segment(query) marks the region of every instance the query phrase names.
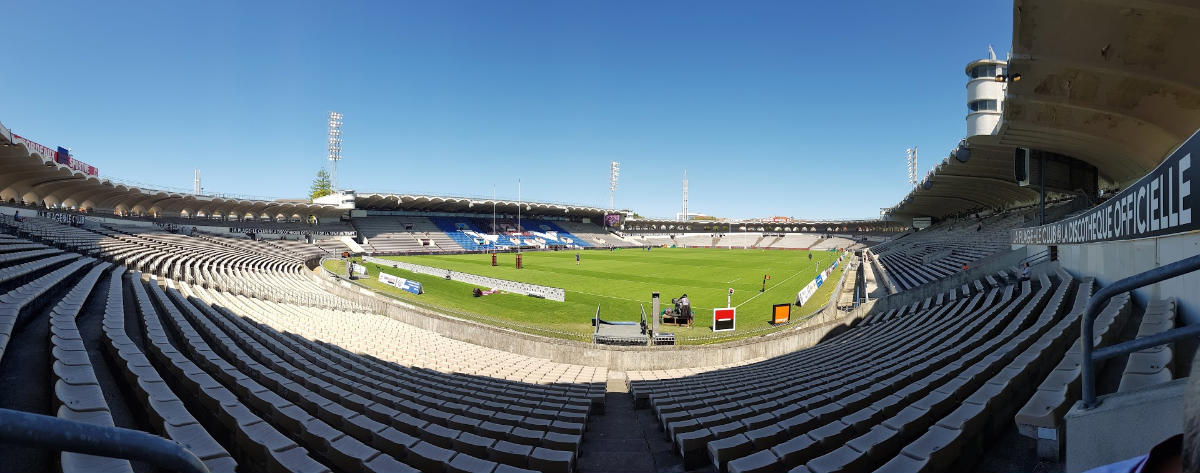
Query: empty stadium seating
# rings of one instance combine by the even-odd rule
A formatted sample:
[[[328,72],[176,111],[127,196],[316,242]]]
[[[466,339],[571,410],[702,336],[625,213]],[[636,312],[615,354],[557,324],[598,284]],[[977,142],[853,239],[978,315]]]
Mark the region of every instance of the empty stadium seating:
[[[547,239],[549,244],[583,247],[598,246],[592,242],[582,238],[565,229],[562,224],[567,222],[547,220],[531,219],[521,223],[525,230],[537,236]],[[574,227],[586,229],[588,224],[577,223]],[[592,232],[600,230],[597,226]]]
[[[823,250],[842,248],[858,248],[856,241],[840,236],[832,236],[806,233],[766,234],[759,232],[749,232],[747,233],[682,233],[670,235],[636,235],[631,238],[641,244],[652,245],[674,244],[678,246],[697,247],[732,248],[808,249]]]
[[[50,384],[39,389],[52,393],[53,405],[37,408],[6,399],[0,406],[47,412],[71,420],[143,430],[181,442],[214,471],[422,471],[573,472],[588,416],[604,409],[604,369],[557,364],[456,342],[360,309],[348,302],[324,305],[277,301],[229,290],[235,280],[265,278],[263,284],[284,288],[290,284],[285,250],[260,242],[201,235],[129,234],[33,221],[19,228],[25,235],[60,245],[85,249],[100,260],[4,234],[0,242],[0,377],[37,380],[36,367],[16,366],[34,344],[52,361]],[[64,452],[57,461],[63,471],[133,471],[129,461]],[[33,455],[25,459],[33,471],[48,469],[50,460]],[[113,264],[119,261],[154,270],[154,276]],[[31,329],[43,322],[50,332]],[[130,417],[131,408],[146,413]],[[222,276],[232,282],[211,283]]]
[[[774,237],[765,247],[772,248],[809,249],[820,239],[818,235],[803,233],[790,233],[780,237]]]
[[[445,233],[461,247],[468,250],[483,250],[493,248],[497,248],[501,246],[476,237],[466,232],[472,232],[477,234],[482,233],[471,221],[471,219],[463,218],[439,217],[431,217],[430,219],[441,231]]]
[[[1130,354],[1123,372],[1118,389],[1119,392],[1130,391],[1171,381],[1174,377],[1174,344],[1168,344],[1138,351]],[[1135,338],[1151,336],[1174,328],[1176,324],[1176,304],[1173,298],[1153,301],[1147,306]]]
[[[907,290],[961,271],[964,266],[1008,248],[1008,230],[1024,223],[1025,216],[1019,212],[1008,215],[995,216],[978,221],[972,219],[939,225],[873,246],[871,250],[898,290]]]
[[[969,468],[988,438],[994,438],[1010,424],[1021,399],[1029,399],[1040,377],[1062,358],[1064,347],[1078,337],[1078,319],[1091,293],[1091,280],[1078,284],[1070,274],[1062,271],[1019,284],[1004,284],[995,278],[971,288],[971,297],[940,296],[873,315],[858,326],[810,349],[753,364],[691,376],[652,380],[648,373],[631,373],[630,390],[652,410],[688,465],[708,463],[720,471],[953,471],[952,467]],[[1113,300],[1105,311],[1111,318],[1128,308],[1128,295]]]
[[[378,314],[328,293],[305,274],[306,247],[199,233],[188,236],[142,226],[72,226],[33,217],[22,222],[0,221],[14,235],[0,234],[0,375],[6,379],[47,380],[37,391],[0,394],[0,405],[101,425],[133,428],[174,440],[189,448],[213,471],[400,471],[573,472],[585,450],[588,419],[606,411],[607,369],[556,363],[452,340]],[[727,472],[965,471],[1009,430],[1040,438],[1062,439],[1064,413],[1079,396],[1079,319],[1095,284],[1052,267],[1027,282],[1004,270],[920,300],[868,313],[860,322],[813,347],[777,357],[713,368],[626,373],[631,396],[653,417],[685,468]],[[1096,344],[1158,333],[1176,324],[1174,300],[1152,301],[1142,310],[1125,293],[1109,301],[1097,321]],[[1105,368],[1115,373],[1102,392],[1139,390],[1175,379],[1173,345],[1142,350]],[[0,455],[16,455],[33,471],[53,467],[68,471],[136,471],[129,461],[71,453],[46,457],[0,445]],[[769,246],[787,239],[740,233],[733,241]],[[49,364],[27,362],[35,352]],[[844,242],[813,237],[812,244]],[[700,233],[699,239],[729,238]]]
[[[448,235],[431,220],[423,217],[393,217],[380,216],[355,219],[353,223],[366,242],[364,246],[373,252],[388,253],[400,253],[416,251],[459,250],[464,248]]]
[[[818,250],[824,250],[844,248],[848,248],[855,243],[853,240],[843,237],[832,236],[834,237],[825,238],[815,243],[811,247],[811,249]]]
[[[598,225],[590,223],[563,221],[557,221],[553,223],[562,229],[562,231],[569,232],[576,240],[593,246],[608,247],[632,247],[639,245],[627,239],[613,233],[608,232]]]

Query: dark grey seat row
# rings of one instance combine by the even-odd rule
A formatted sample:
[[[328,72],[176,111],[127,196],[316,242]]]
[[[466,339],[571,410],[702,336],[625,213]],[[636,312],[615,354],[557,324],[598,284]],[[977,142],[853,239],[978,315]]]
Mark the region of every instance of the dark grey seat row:
[[[948,409],[972,383],[978,382],[998,355],[996,351],[1024,325],[1031,312],[1027,301],[1034,297],[1028,282],[1017,296],[1012,285],[1006,288],[1004,297],[994,304],[982,306],[982,312],[958,317],[955,324],[938,328],[926,327],[929,332],[941,333],[918,347],[896,351],[901,362],[892,370],[873,377],[875,394],[859,403],[847,402],[847,398],[839,399],[835,409],[809,410],[809,415],[818,420],[787,436],[786,440],[769,449],[745,452],[728,463],[728,471],[758,471],[764,468],[787,469],[809,464],[826,465],[836,470],[840,461],[857,462],[869,461],[871,457],[861,457],[839,449],[848,441],[865,434],[880,425],[886,425],[900,435],[909,435],[924,427],[937,412]],[[840,465],[853,470],[866,464]],[[1047,288],[1041,288],[1038,297],[1043,297]]]
[[[65,282],[74,275],[90,266],[96,260],[89,258],[82,258],[48,273],[0,296],[0,358],[3,358],[6,348],[14,330],[23,316],[35,311],[46,305],[49,301],[52,290]],[[68,256],[58,262],[76,259],[78,255],[63,255]]]
[[[665,413],[687,407],[687,402],[711,403],[720,396],[735,400],[748,391],[761,388],[764,381],[773,382],[766,389],[781,389],[785,392],[792,387],[808,384],[821,385],[818,381],[828,373],[840,373],[873,355],[867,351],[855,350],[859,345],[867,344],[889,349],[895,344],[906,343],[902,333],[913,327],[940,321],[949,315],[971,310],[982,300],[982,296],[970,302],[966,301],[900,319],[895,319],[858,330],[847,332],[847,336],[838,338],[835,343],[826,343],[806,350],[752,365],[675,380],[665,380],[666,384],[658,384],[648,396],[661,421]],[[810,367],[802,373],[780,378],[778,371],[799,364]],[[646,390],[645,385],[635,386]]]
[[[351,357],[332,352],[317,344],[304,344],[268,329],[261,329],[234,315],[224,308],[211,309],[197,299],[192,299],[193,303],[208,315],[240,344],[266,364],[298,367],[295,376],[320,384],[319,388],[334,397],[393,421],[402,431],[448,448],[464,433],[472,434],[488,448],[503,441],[567,453],[543,452],[541,463],[552,457],[569,459],[553,471],[569,470],[579,449],[588,403],[586,399],[579,404],[541,403],[518,411],[515,405],[496,405],[493,411],[491,402],[471,392],[457,392],[451,397],[438,397],[438,391],[411,391],[398,383],[408,380],[374,372]],[[522,459],[512,466],[527,467],[531,463]]]
[[[1049,440],[1054,445],[1049,450],[1039,444],[1040,456],[1056,458],[1062,446],[1062,418],[1071,405],[1080,398],[1081,356],[1081,339],[1076,335],[1074,342],[1052,372],[1042,381],[1037,390],[1016,415],[1015,420],[1021,434],[1036,439]],[[1112,298],[1105,308],[1096,319],[1093,344],[1100,346],[1111,344],[1118,336],[1131,310],[1131,297],[1126,293]]]
[[[548,472],[570,472],[573,468],[577,436],[555,434],[550,437],[570,439],[571,451],[555,450],[552,443],[546,444],[543,433],[536,430],[508,427],[504,433],[496,423],[494,430],[487,430],[489,422],[471,419],[454,411],[425,408],[411,401],[342,378],[347,372],[321,368],[309,363],[309,359],[289,350],[281,350],[285,357],[275,353],[231,321],[236,316],[212,308],[197,299],[191,299],[197,310],[192,316],[203,331],[209,331],[213,340],[228,339],[218,345],[236,344],[254,360],[246,368],[257,372],[277,390],[294,391],[292,395],[300,405],[313,405],[316,410],[331,409],[335,411],[317,417],[326,418],[344,417],[336,425],[366,441],[374,441],[380,449],[424,471],[438,471],[459,456],[472,456],[479,460]],[[477,430],[467,433],[454,427],[475,426]],[[270,369],[252,368],[258,363]],[[167,290],[171,297],[178,297],[173,290]],[[438,407],[454,406],[448,401]],[[464,404],[458,404],[458,409],[469,408]],[[304,383],[303,388],[297,388],[296,383]],[[239,351],[229,346],[231,352]]]
[[[1171,381],[1173,376],[1174,343],[1145,349],[1129,354],[1127,362],[1117,392],[1129,391]],[[1175,328],[1176,303],[1173,298],[1152,301],[1148,304],[1137,334],[1138,338],[1149,336]]]
[[[834,366],[825,364],[851,365],[861,357],[868,357],[867,353],[858,353],[854,357],[846,358],[844,351],[846,346],[859,343],[888,340],[895,342],[902,338],[897,334],[913,326],[923,324],[930,317],[937,318],[948,312],[971,311],[981,298],[969,302],[965,300],[954,306],[937,307],[935,311],[901,317],[897,317],[866,327],[848,331],[815,347],[750,365],[727,370],[721,370],[683,378],[651,381],[637,381],[629,383],[637,401],[645,400],[653,406],[661,419],[662,413],[672,411],[670,404],[696,400],[705,403],[713,398],[716,390],[746,392],[762,387],[762,376],[775,378],[779,369],[802,363],[814,369],[805,372],[805,376],[821,369],[838,369]],[[792,377],[785,379],[795,383],[803,383],[805,378]],[[903,313],[914,307],[910,306],[901,309],[898,313]]]
[[[903,360],[868,360],[862,357],[874,351],[863,347],[873,347],[882,353],[921,350],[916,346],[932,339],[909,337],[908,328],[894,327],[893,333],[882,333],[882,337],[854,339],[825,355],[840,362],[829,365],[814,364],[812,370],[806,370],[804,375],[784,378],[789,386],[781,386],[779,381],[767,382],[766,388],[780,391],[784,408],[771,414],[784,416],[780,424],[795,432],[817,426],[834,418],[837,412],[867,404],[886,394],[885,388],[895,380],[879,382],[875,380],[895,377],[899,380],[913,378],[918,373],[908,370],[924,359],[919,355]],[[669,424],[667,428],[683,453],[698,448],[702,453],[710,437],[721,437],[727,431],[740,429],[729,423],[689,432],[697,427],[692,424],[721,423],[728,414],[717,414],[694,421],[681,420],[678,425]],[[722,468],[727,460],[749,453],[747,444],[741,437],[708,445],[708,455]],[[910,320],[919,322],[908,327],[920,326],[924,322],[961,324],[968,320],[964,318],[943,318],[947,314],[956,314],[968,305],[965,300],[951,308],[942,308],[932,317],[928,314]],[[953,332],[948,330],[929,330],[926,334],[930,336],[940,336]],[[797,434],[784,434],[782,441]],[[933,368],[928,364],[918,369],[923,370]],[[895,348],[895,343],[908,348]],[[969,319],[978,323],[979,318]],[[689,456],[685,453],[685,463]]]
[[[1030,341],[1032,336],[1054,320],[1058,312],[1058,303],[1069,284],[1060,284],[1048,302],[1045,296],[1050,283],[1043,279],[1042,289],[1027,304],[1015,303],[1012,308],[1020,307],[1021,311],[999,334],[992,336],[978,333],[970,339],[984,342],[974,349],[956,358],[955,362],[913,384],[942,384],[902,409],[892,407],[893,415],[877,424],[858,425],[848,437],[839,437],[832,445],[823,437],[830,433],[829,427],[821,427],[797,441],[779,446],[772,453],[792,455],[786,466],[796,465],[791,471],[807,472],[852,471],[868,471],[892,457],[906,441],[920,434],[937,416],[962,403],[966,395],[999,370],[999,365],[1015,356],[1014,349]],[[730,471],[781,471],[769,456],[761,453],[730,463]],[[842,424],[858,424],[862,419],[881,416],[875,408],[892,404],[885,401],[841,419]],[[1025,321],[1039,309],[1042,314],[1027,329]],[[956,364],[962,369],[953,369]]]
[[[185,387],[183,391],[189,398],[184,403],[203,406],[221,425],[232,433],[240,463],[253,470],[264,471],[329,472],[328,468],[310,457],[307,450],[257,415],[238,398],[234,393],[185,355],[174,347],[144,286],[139,272],[132,272],[132,288],[143,323],[147,343],[158,362],[168,367],[163,373],[170,377],[172,384]],[[199,334],[176,334],[182,339],[198,339]],[[188,343],[183,348],[189,351],[195,351],[194,344]]]
[[[195,363],[236,396],[237,400],[266,421],[281,428],[315,457],[323,460],[328,465],[341,471],[403,471],[403,465],[391,457],[350,437],[276,393],[260,382],[270,383],[272,379],[266,376],[265,369],[238,350],[224,337],[211,343],[183,314],[156,283],[149,282],[146,289],[164,321],[181,338],[181,346]],[[231,360],[226,360],[217,350],[223,351]],[[331,401],[319,399],[326,405]]]
[[[1011,280],[1006,276],[986,278],[967,286],[965,295],[975,295],[944,307],[934,297],[884,314],[913,313],[890,321],[882,315],[813,348],[758,364],[678,379],[629,383],[654,409],[689,468],[696,466],[695,449],[703,448],[718,471],[794,471],[807,472],[866,471],[885,466],[882,471],[902,471],[915,465],[919,471],[941,471],[952,465],[969,468],[975,446],[1003,428],[1012,413],[1004,414],[998,402],[1030,395],[1033,381],[1054,365],[1064,345],[1077,336],[1077,317],[1088,298],[1076,299],[1077,311],[1068,313],[1067,302],[1075,286],[1073,276],[1060,270],[1053,280],[1045,274],[1021,285],[1020,295],[1009,285],[998,298],[994,288]]]
[[[95,266],[62,297],[49,312],[50,323],[54,402],[58,418],[110,427],[116,426],[92,365],[75,319],[101,276],[109,268],[107,262]],[[63,473],[104,471],[115,473],[134,471],[128,460],[94,456],[70,452],[60,452],[60,463]]]
[[[37,278],[38,275],[52,268],[56,268],[63,263],[77,259],[79,255],[71,253],[65,253],[58,255],[36,259],[35,260],[0,268],[0,289],[12,288],[26,283]]]
[[[219,444],[188,410],[186,406],[161,376],[140,348],[128,335],[125,319],[124,292],[125,267],[117,267],[112,271],[102,325],[108,351],[140,405],[145,409],[154,433],[178,442],[193,453],[214,473],[230,473],[236,471],[237,463],[226,449]]]
[[[876,471],[883,472],[921,472],[969,469],[972,462],[982,454],[986,443],[1000,436],[1008,426],[1007,421],[1018,406],[1014,399],[1024,397],[1040,374],[1048,370],[1053,360],[1059,357],[1061,348],[1069,338],[1077,337],[1078,320],[1090,297],[1092,283],[1088,279],[1080,285],[1074,304],[1066,316],[1056,321],[1047,315],[1057,308],[1064,308],[1072,280],[1069,274],[1060,272],[1064,277],[1064,282],[1032,328],[1047,328],[1032,344],[1022,344],[1023,351],[966,398],[956,409],[928,428],[920,437],[903,447],[898,454]],[[853,447],[859,445],[857,439],[849,444]],[[1026,341],[1034,339],[1031,335]]]

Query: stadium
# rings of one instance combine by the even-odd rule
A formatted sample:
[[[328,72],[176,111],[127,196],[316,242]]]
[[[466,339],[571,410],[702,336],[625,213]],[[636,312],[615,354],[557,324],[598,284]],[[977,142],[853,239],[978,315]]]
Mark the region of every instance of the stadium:
[[[0,116],[0,455],[2,471],[121,472],[785,472],[1081,472],[1125,461],[1182,462],[1183,471],[1200,471],[1200,381],[1193,379],[1200,327],[1200,225],[1192,219],[1193,153],[1200,153],[1200,5],[1180,1],[1017,0],[1012,4],[1012,53],[965,62],[966,116],[963,136],[929,173],[919,177],[911,150],[911,191],[870,219],[715,218],[689,213],[687,175],[677,218],[644,218],[633,208],[490,197],[354,191],[344,184],[314,198],[274,199],[203,191],[146,185],[102,175],[103,157],[78,159],[58,136],[25,136],[21,116]],[[342,115],[328,114],[328,152],[335,174],[340,158]],[[610,192],[616,189],[618,163],[612,162]]]

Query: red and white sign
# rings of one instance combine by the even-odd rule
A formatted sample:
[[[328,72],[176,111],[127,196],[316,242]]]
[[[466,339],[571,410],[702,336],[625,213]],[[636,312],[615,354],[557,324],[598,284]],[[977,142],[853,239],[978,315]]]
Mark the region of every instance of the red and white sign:
[[[713,309],[713,322],[712,329],[714,332],[721,331],[730,331],[735,330],[736,320],[736,307],[728,307],[726,308],[717,308]]]
[[[39,154],[44,158],[51,159],[73,170],[79,171],[94,176],[98,176],[98,170],[94,167],[84,162],[77,160],[72,156],[68,156],[64,159],[58,155],[57,151],[28,139],[13,133],[13,141],[24,144],[29,151]]]
[[[24,144],[29,151],[36,153],[47,159],[55,159],[56,155],[56,151],[47,147],[20,136],[14,133],[13,138],[14,142],[20,143]]]
[[[58,162],[65,165],[70,169],[82,172],[92,176],[98,176],[98,170],[94,167],[84,162],[77,160],[72,156],[68,156],[66,163]]]

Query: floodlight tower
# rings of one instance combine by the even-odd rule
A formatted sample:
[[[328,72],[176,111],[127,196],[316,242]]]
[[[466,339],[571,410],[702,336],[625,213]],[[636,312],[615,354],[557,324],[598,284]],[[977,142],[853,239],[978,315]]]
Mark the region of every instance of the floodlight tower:
[[[615,192],[618,182],[620,163],[616,161],[610,161],[610,210],[615,210],[614,200]]]
[[[202,194],[202,189],[200,173],[199,169],[194,169],[194,177],[193,194],[198,195]]]
[[[682,191],[682,220],[687,222],[688,218],[688,181],[685,168],[683,172]]]
[[[916,146],[906,149],[907,171],[908,181],[911,186],[916,187],[918,183],[917,176],[917,164],[918,160],[917,155],[917,148]]]
[[[331,163],[331,189],[337,191],[337,163],[341,160],[342,126],[342,114],[335,112],[329,112],[328,125],[329,129],[328,134],[328,158]]]

